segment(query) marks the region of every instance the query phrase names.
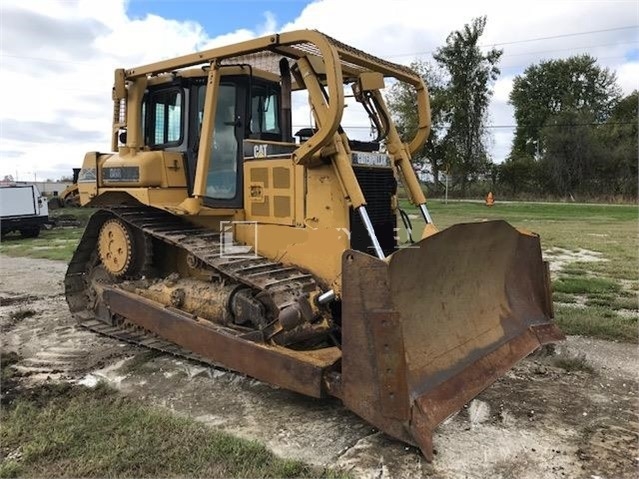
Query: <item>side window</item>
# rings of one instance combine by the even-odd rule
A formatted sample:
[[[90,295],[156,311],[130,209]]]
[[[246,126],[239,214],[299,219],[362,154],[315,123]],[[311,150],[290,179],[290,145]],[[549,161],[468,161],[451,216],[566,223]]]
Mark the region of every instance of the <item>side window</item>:
[[[148,98],[148,113],[144,114],[145,122],[145,132],[147,139],[146,143],[151,146],[177,144],[181,143],[183,129],[182,120],[182,116],[183,95],[181,90],[176,88],[172,88],[149,93]]]
[[[265,98],[264,118],[263,123],[263,131],[276,133],[280,132],[277,115],[276,112],[280,111],[279,110],[277,102],[278,98],[275,94],[273,94]]]
[[[147,112],[147,107],[148,95],[145,94],[145,95],[142,102],[141,119],[141,132],[144,134],[145,138],[145,144],[149,144],[146,140],[148,136],[146,132],[147,124],[146,116]]]
[[[257,87],[252,91],[251,106],[252,109],[251,116],[250,130],[252,134],[268,133],[273,134],[280,134],[279,117],[279,98],[277,94],[269,89]]]
[[[206,85],[203,85],[198,88],[198,110],[197,108],[198,114],[199,125],[201,128],[201,126],[203,119],[204,107],[206,91]]]

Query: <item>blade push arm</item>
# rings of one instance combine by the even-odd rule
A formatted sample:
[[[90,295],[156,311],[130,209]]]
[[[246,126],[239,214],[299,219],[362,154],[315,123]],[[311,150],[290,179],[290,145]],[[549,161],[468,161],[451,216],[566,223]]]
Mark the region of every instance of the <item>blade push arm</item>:
[[[370,238],[376,254],[380,259],[384,259],[385,255],[378,240],[366,209],[366,201],[351,165],[351,152],[346,135],[335,132],[332,143],[323,148],[324,155],[331,157],[331,162],[342,187],[345,196],[352,206],[359,214]],[[297,72],[295,72],[298,82],[303,82],[308,91],[313,113],[316,121],[320,127],[331,119],[327,105],[325,95],[317,75],[308,59],[304,58],[297,61]],[[341,101],[343,102],[343,95]]]
[[[432,224],[432,219],[426,205],[426,199],[414,170],[410,158],[417,139],[419,144],[417,149],[421,147],[426,139],[430,129],[430,122],[429,120],[426,126],[419,129],[414,139],[409,145],[402,142],[398,132],[394,123],[391,120],[388,125],[387,140],[387,147],[395,165],[398,169],[409,196],[411,203],[419,207],[421,213],[427,224]],[[385,117],[390,118],[390,114],[379,89],[372,92],[372,99],[375,106]],[[420,110],[420,119],[427,116],[430,121],[430,113],[428,108],[427,97],[424,86],[424,90],[420,93],[418,92],[418,106]],[[428,111],[426,115],[422,111],[425,107]],[[421,96],[421,103],[419,99]]]

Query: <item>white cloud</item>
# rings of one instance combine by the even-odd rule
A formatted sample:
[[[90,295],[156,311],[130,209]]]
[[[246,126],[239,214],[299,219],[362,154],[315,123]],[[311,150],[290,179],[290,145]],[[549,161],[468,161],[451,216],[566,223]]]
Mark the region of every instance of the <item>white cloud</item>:
[[[562,58],[576,54],[588,53],[599,59],[599,63],[618,72],[619,83],[626,95],[638,87],[639,64],[626,61],[627,53],[638,48],[639,11],[634,1],[568,1],[564,0],[539,1],[527,8],[519,2],[459,0],[439,3],[432,7],[421,1],[400,0],[392,2],[392,7],[386,0],[368,0],[364,9],[360,2],[345,2],[341,0],[320,0],[306,7],[299,18],[283,27],[287,30],[302,28],[316,28],[354,46],[397,62],[407,64],[417,58],[432,60],[432,52],[444,43],[449,32],[460,28],[477,16],[487,15],[487,27],[480,43],[487,46],[493,45],[504,50],[500,65],[502,75],[496,84],[489,114],[495,126],[514,125],[513,108],[507,103],[513,79],[532,63],[537,63],[543,59]],[[514,128],[496,128],[491,130],[493,137],[491,152],[494,161],[502,161],[509,154]],[[633,25],[635,29],[609,30]],[[585,35],[563,35],[596,31]],[[545,40],[522,41],[541,38]]]
[[[629,53],[638,49],[637,29],[618,30],[527,42],[521,40],[637,25],[639,19],[635,1],[539,1],[524,11],[521,3],[494,1],[450,1],[431,5],[419,0],[369,0],[365,3],[340,0],[319,0],[309,4],[293,22],[277,26],[276,4],[272,4],[257,24],[211,37],[196,20],[185,22],[153,15],[137,18],[127,17],[125,0],[98,2],[94,0],[4,0],[0,8],[0,65],[5,84],[15,87],[2,89],[0,116],[0,174],[15,173],[16,168],[25,175],[56,176],[69,174],[70,168],[80,163],[86,151],[107,150],[109,143],[111,107],[110,95],[114,68],[134,66],[282,30],[305,28],[317,29],[357,48],[406,64],[418,57],[430,60],[430,53],[443,44],[449,32],[460,28],[475,16],[488,15],[488,24],[481,44],[520,42],[503,45],[502,76],[496,84],[490,115],[495,124],[513,124],[512,110],[507,101],[514,77],[533,62],[587,52],[599,58],[601,64],[617,71],[619,82],[626,94],[638,87],[639,62],[626,60]],[[507,155],[511,140],[511,129],[494,129],[492,155],[498,162]],[[368,125],[368,121],[349,107],[344,114],[344,124]],[[369,137],[364,127],[352,132],[359,139]]]
[[[2,42],[1,60],[3,77],[13,88],[2,89],[2,107],[0,114],[2,144],[0,148],[1,174],[17,174],[31,179],[35,173],[39,178],[69,175],[72,167],[80,165],[86,151],[108,150],[112,106],[111,93],[114,69],[144,63],[191,52],[207,40],[203,27],[195,22],[180,22],[151,15],[134,21],[126,16],[123,2],[99,2],[81,0],[76,2],[3,2],[0,15]]]
[[[263,25],[258,28],[258,33],[260,36],[264,35],[268,35],[277,32],[277,20],[275,14],[269,11],[264,13],[265,20]]]
[[[639,62],[635,61],[621,65],[617,70],[618,82],[622,88],[626,93],[639,89]]]
[[[507,103],[509,98],[511,90],[512,92],[514,75],[508,76],[503,76],[496,81],[494,85],[493,92],[493,100],[498,102]]]

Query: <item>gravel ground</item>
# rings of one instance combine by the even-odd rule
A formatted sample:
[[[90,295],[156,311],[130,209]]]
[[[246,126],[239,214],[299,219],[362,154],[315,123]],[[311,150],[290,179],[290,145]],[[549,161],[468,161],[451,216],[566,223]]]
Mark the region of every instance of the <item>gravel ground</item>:
[[[637,477],[638,453],[637,376],[639,361],[636,345],[569,336],[551,355],[538,354],[526,359],[437,429],[433,440],[437,453],[432,464],[427,463],[416,449],[390,439],[342,407],[337,400],[317,400],[272,387],[249,378],[166,355],[150,355],[144,350],[75,328],[63,297],[62,279],[67,266],[59,262],[0,256],[1,339],[3,351],[15,351],[24,358],[19,366],[31,381],[77,381],[89,385],[104,379],[128,395],[229,432],[263,442],[280,456],[302,459],[317,464],[342,466],[360,477],[525,478],[599,477],[604,478]],[[557,358],[582,357],[595,371],[566,371],[556,366]],[[13,312],[31,310],[29,316],[16,320]]]

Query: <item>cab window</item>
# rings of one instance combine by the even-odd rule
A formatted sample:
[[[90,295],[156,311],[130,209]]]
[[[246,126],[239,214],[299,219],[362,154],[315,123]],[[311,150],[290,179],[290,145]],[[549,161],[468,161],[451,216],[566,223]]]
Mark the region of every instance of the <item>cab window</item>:
[[[183,135],[183,94],[181,89],[177,88],[170,88],[157,91],[153,91],[148,94],[147,100],[144,111],[146,144],[150,146],[163,146],[178,145],[181,143]]]
[[[270,88],[261,86],[254,86],[252,90],[251,107],[250,135],[261,137],[262,133],[277,135],[281,134],[279,122],[279,106],[278,102],[279,98],[278,93]]]

